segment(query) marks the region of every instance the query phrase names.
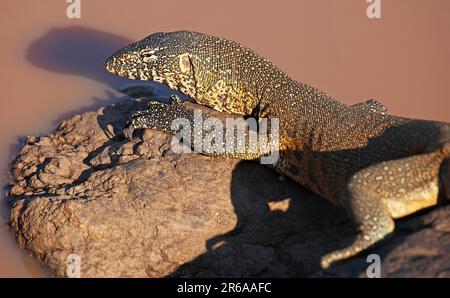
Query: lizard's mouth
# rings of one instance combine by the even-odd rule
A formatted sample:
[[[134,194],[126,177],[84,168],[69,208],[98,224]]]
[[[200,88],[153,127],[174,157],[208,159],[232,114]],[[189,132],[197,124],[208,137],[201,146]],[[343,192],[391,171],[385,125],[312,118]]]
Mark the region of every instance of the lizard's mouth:
[[[131,64],[119,58],[115,57],[111,57],[106,61],[105,66],[106,70],[111,73],[122,77],[137,80],[155,81],[160,83],[164,81],[164,79],[154,68],[148,69],[146,65],[145,68],[139,67],[135,67]]]
[[[149,68],[148,66],[140,67],[135,67],[131,64],[123,61],[122,59],[115,57],[111,57],[106,61],[105,66],[107,71],[118,76],[135,80],[139,80],[154,81],[160,83],[166,83],[173,80],[167,79],[166,75],[161,75],[159,71],[154,68]],[[172,86],[177,84],[168,84]]]

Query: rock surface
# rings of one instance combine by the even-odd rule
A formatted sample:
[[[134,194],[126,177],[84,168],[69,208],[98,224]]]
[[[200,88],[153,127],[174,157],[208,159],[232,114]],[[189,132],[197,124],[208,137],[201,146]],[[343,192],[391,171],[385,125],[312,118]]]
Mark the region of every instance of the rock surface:
[[[10,224],[19,244],[33,256],[54,276],[67,276],[68,255],[75,254],[81,258],[81,277],[114,277],[118,276],[139,277],[250,277],[365,276],[367,265],[365,258],[370,252],[381,255],[382,276],[408,277],[417,276],[450,276],[450,206],[439,207],[399,222],[394,236],[385,244],[358,257],[340,264],[327,271],[320,271],[319,260],[322,255],[340,247],[352,239],[355,231],[342,211],[288,179],[282,179],[273,171],[256,163],[227,159],[215,159],[196,154],[176,154],[170,150],[170,135],[148,129],[132,142],[121,138],[120,131],[131,111],[145,108],[146,100],[129,100],[124,102],[75,116],[61,124],[52,135],[27,138],[11,169],[11,186],[7,199],[11,207]]]

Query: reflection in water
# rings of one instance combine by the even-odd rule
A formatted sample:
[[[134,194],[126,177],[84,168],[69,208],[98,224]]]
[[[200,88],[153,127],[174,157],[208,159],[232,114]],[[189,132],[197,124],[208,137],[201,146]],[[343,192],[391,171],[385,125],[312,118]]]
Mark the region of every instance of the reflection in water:
[[[132,42],[132,40],[118,35],[80,26],[72,26],[63,28],[51,29],[43,36],[32,43],[26,53],[26,59],[35,66],[53,72],[64,74],[79,75],[99,82],[113,88],[110,90],[105,90],[105,98],[92,97],[93,103],[73,111],[66,112],[54,120],[53,124],[56,125],[62,121],[74,115],[99,108],[125,99],[123,96],[119,96],[113,90],[120,90],[127,84],[158,86],[156,82],[138,82],[124,78],[119,77],[111,74],[104,69],[104,63],[108,57],[123,46]]]
[[[26,53],[26,59],[33,65],[40,68],[58,73],[70,74],[83,76],[106,84],[115,89],[123,85],[124,81],[123,79],[110,74],[104,70],[104,63],[107,58],[118,49],[132,42],[130,39],[110,33],[104,32],[89,28],[76,26],[62,28],[52,29],[38,39],[31,43]]]
[[[0,277],[22,277],[26,274],[27,276],[36,277],[42,277],[46,276],[46,275],[42,267],[39,266],[35,260],[30,257],[26,255],[19,249],[15,243],[16,242],[14,236],[11,232],[7,223],[2,223],[0,226],[0,233],[1,249],[2,247],[0,258]]]

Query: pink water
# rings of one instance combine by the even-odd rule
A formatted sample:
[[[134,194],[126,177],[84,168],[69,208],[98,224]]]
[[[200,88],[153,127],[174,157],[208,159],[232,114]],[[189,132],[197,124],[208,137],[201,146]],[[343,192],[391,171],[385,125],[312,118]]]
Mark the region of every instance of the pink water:
[[[261,53],[299,80],[306,82],[349,104],[372,98],[380,100],[395,114],[420,118],[450,121],[450,101],[448,90],[450,75],[450,2],[446,0],[410,0],[382,1],[382,19],[369,21],[365,12],[367,5],[365,0],[349,0],[267,1],[257,0],[217,2],[204,0],[188,1],[151,1],[145,0],[109,1],[105,0],[81,1],[81,20],[68,19],[66,15],[67,2],[62,0],[28,1],[3,2],[0,12],[0,80],[2,87],[0,118],[0,166],[2,186],[7,182],[7,163],[17,151],[18,140],[25,135],[39,135],[51,131],[59,121],[77,112],[91,109],[119,100],[116,88],[130,82],[110,75],[103,70],[103,61],[113,52],[124,45],[154,32],[186,29],[222,36],[239,41]],[[13,235],[7,229],[8,210],[2,200],[0,238],[0,276],[7,277],[45,276],[37,264],[16,246]]]

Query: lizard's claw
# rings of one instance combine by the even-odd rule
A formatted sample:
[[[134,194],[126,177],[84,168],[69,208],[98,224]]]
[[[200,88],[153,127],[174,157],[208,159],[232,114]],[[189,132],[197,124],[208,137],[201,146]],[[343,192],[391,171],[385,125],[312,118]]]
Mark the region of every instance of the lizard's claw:
[[[134,131],[133,120],[129,120],[123,129],[123,135],[126,139],[131,140],[133,140],[133,133]]]
[[[182,102],[178,95],[172,94],[170,97],[170,103],[171,105],[182,104]]]
[[[132,115],[137,115],[139,113],[143,114],[144,113],[149,112],[147,111],[150,109],[157,108],[162,105],[163,105],[165,104],[157,101],[150,101],[147,105],[147,109],[149,109],[145,111],[138,111]],[[166,103],[165,105],[167,105]]]
[[[148,115],[148,110],[143,110],[145,111],[137,111],[132,114],[130,119],[129,119],[124,127],[122,132],[124,137],[129,140],[133,141],[133,134],[136,129],[144,127],[146,127],[142,125],[144,124],[142,120],[144,116]]]

